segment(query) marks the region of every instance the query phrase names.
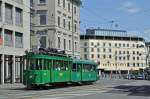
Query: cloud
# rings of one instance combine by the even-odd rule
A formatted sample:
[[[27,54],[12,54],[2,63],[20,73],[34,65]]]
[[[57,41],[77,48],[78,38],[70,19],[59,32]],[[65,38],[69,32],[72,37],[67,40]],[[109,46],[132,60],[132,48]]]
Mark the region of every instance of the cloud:
[[[130,14],[132,14],[139,13],[141,10],[142,9],[133,3],[128,1],[127,1],[125,2],[124,2],[122,6],[121,5],[120,9]]]

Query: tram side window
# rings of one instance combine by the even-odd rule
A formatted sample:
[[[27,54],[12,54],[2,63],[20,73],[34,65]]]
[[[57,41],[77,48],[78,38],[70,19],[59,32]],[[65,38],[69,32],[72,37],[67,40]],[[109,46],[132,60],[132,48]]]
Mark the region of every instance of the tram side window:
[[[30,60],[28,59],[26,59],[26,66],[27,70],[30,70]]]
[[[64,61],[63,64],[63,70],[68,70],[68,61]]]
[[[83,67],[83,72],[87,72],[92,71],[92,65],[88,64],[85,64]]]
[[[54,65],[54,70],[68,70],[68,63],[69,62],[60,60],[56,60],[55,59],[54,63],[53,67]]]
[[[42,70],[42,59],[36,59],[36,70]]]
[[[57,60],[54,60],[53,66],[54,68],[54,70],[62,70],[60,69],[61,65],[61,62]]]
[[[46,70],[48,69],[49,65],[48,64],[48,60],[42,60],[45,62],[43,63],[44,65],[43,69]]]
[[[29,67],[30,65],[30,70],[35,70],[36,64],[35,63],[35,59],[30,59],[30,63]]]
[[[74,63],[73,62],[72,71],[76,71],[77,65]]]
[[[77,71],[79,72],[81,68],[81,64],[77,64]]]

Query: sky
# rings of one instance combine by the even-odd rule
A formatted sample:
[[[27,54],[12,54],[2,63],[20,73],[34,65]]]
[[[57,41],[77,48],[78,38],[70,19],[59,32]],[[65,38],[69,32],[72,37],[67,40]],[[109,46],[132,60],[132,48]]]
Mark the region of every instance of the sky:
[[[82,0],[83,2],[81,7],[80,20],[81,21],[80,26],[81,24],[80,28],[81,34],[85,33],[85,30],[88,28],[92,28],[92,27],[96,28],[101,27],[99,28],[103,28],[120,29],[128,31],[129,34],[132,35],[136,35],[144,37],[146,41],[150,42],[150,0]]]

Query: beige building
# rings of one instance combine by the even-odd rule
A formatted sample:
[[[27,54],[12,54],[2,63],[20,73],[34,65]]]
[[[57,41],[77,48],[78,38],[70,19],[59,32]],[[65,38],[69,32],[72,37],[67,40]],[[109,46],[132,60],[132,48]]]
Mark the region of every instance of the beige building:
[[[146,42],[147,55],[146,60],[147,65],[150,69],[150,42]]]
[[[103,72],[111,73],[112,72],[116,73],[116,71],[122,73],[122,74],[129,73],[129,71],[142,69],[146,68],[146,55],[145,42],[143,38],[137,37],[130,37],[112,36],[93,35],[81,35],[80,37],[81,55],[82,59],[88,59],[93,60],[99,64],[98,68]]]
[[[79,37],[80,31],[79,27],[80,19],[80,7],[81,1],[79,0],[31,0],[32,10],[33,14],[32,12],[31,18],[32,16],[31,24],[32,28],[31,41],[32,49],[38,49],[39,47],[46,48],[51,47],[49,48],[54,48],[64,50],[69,54],[79,57],[80,53],[79,52],[79,42],[80,38]]]
[[[22,64],[22,57],[25,53],[25,49],[26,50],[30,49],[30,0],[1,0],[0,3],[0,83],[2,84],[6,83],[10,83],[21,82],[22,78],[23,65]]]

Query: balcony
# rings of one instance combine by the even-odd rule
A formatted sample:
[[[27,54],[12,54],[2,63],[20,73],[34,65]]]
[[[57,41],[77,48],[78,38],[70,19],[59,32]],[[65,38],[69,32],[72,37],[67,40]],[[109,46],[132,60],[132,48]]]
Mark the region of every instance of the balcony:
[[[12,0],[15,1],[16,3],[23,4],[23,0]]]

